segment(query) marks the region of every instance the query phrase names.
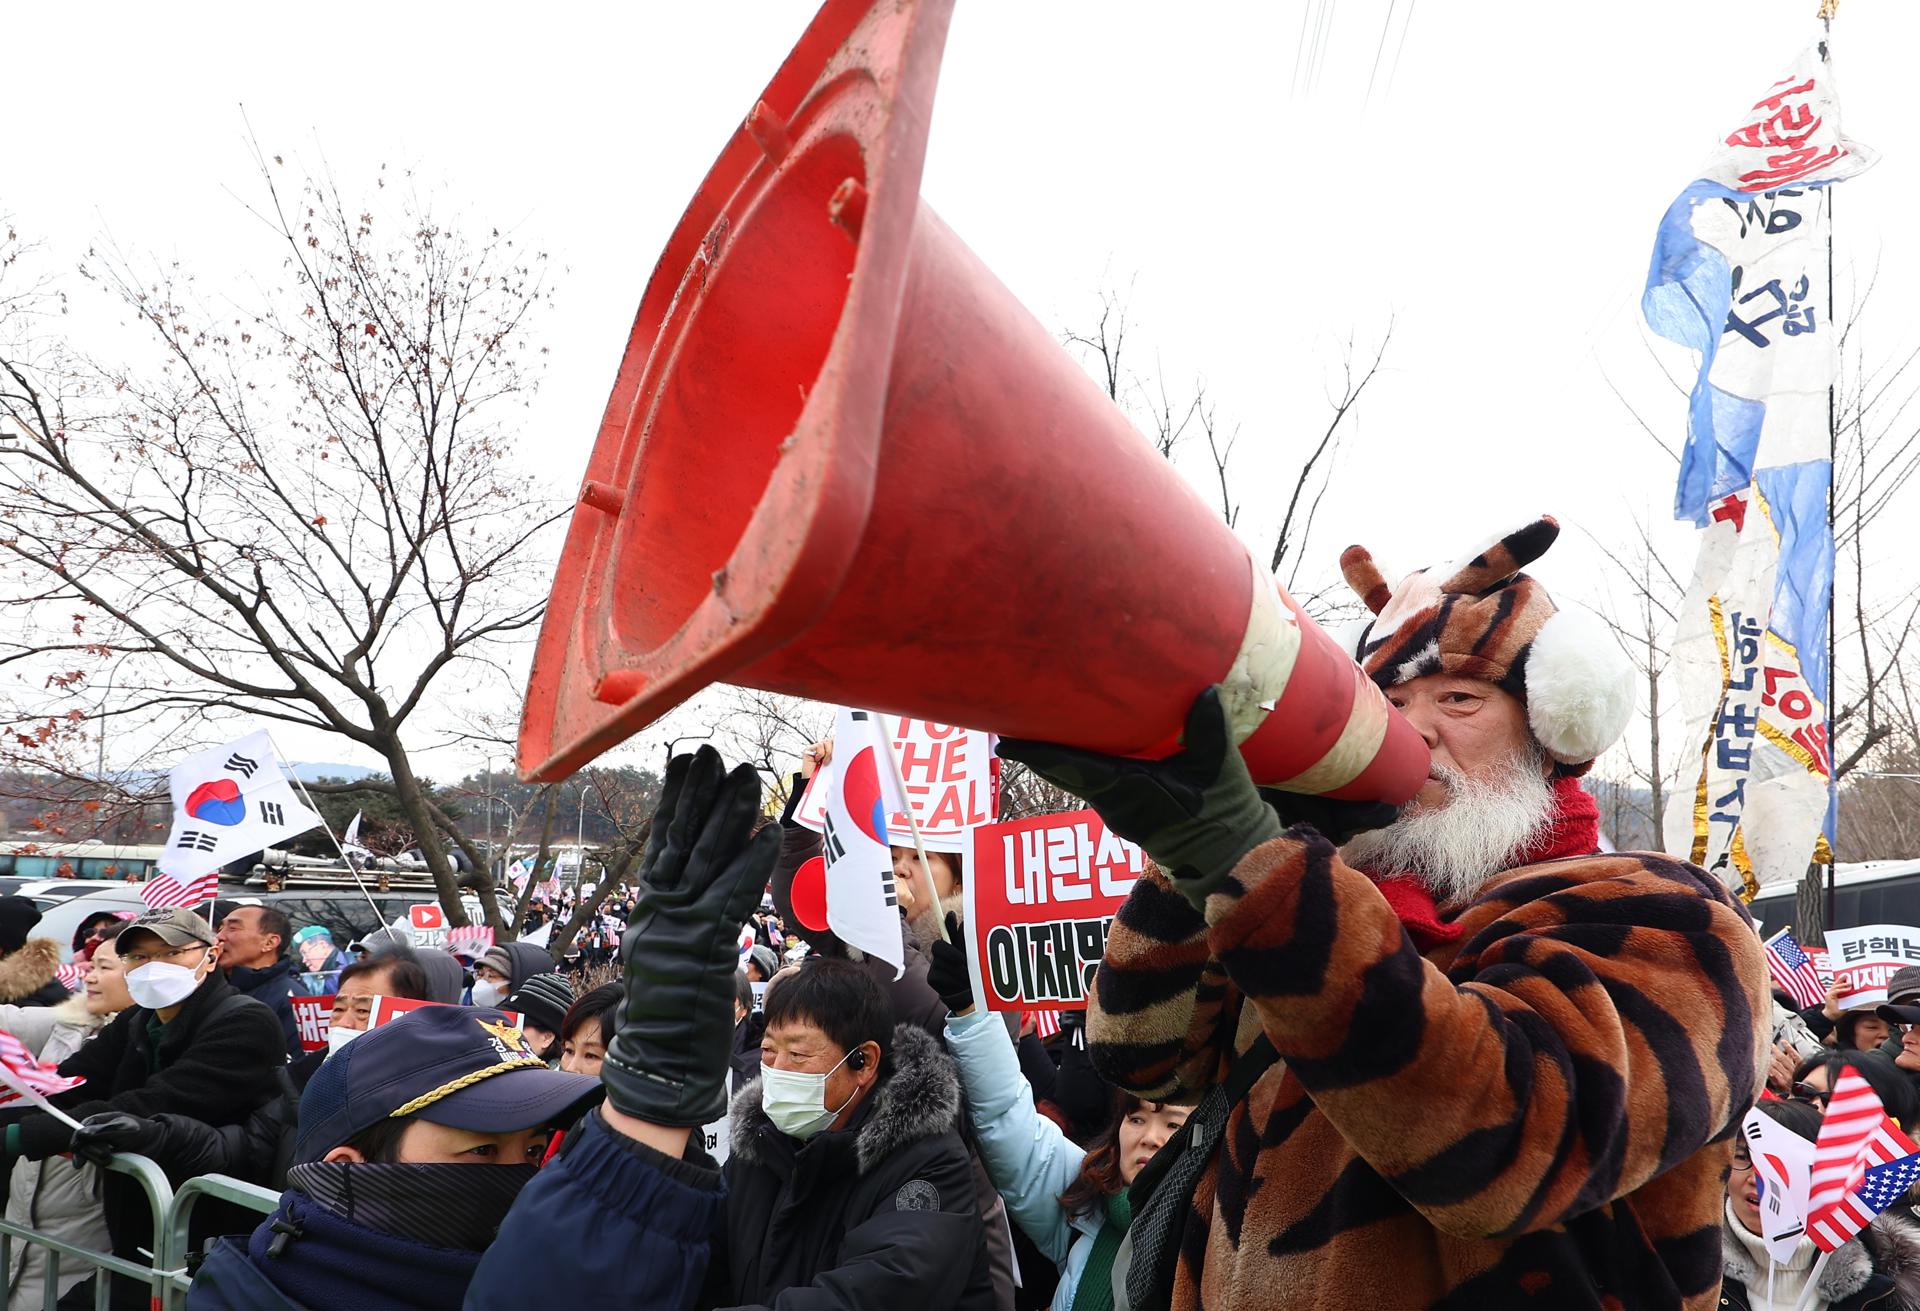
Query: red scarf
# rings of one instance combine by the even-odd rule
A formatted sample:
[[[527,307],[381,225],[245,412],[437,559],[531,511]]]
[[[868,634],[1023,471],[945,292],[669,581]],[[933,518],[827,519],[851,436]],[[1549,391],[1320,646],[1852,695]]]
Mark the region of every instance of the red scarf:
[[[1547,824],[1511,864],[1514,868],[1567,857],[1593,854],[1599,847],[1597,802],[1585,791],[1577,777],[1556,777],[1552,782],[1555,804]],[[1461,931],[1458,925],[1441,919],[1433,894],[1422,881],[1409,873],[1383,876],[1369,874],[1421,953],[1459,937]]]

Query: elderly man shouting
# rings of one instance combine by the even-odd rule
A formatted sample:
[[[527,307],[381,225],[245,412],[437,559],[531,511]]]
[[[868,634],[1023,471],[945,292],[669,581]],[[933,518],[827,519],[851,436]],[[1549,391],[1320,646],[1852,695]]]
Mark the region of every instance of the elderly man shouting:
[[[1168,1235],[1174,1308],[1369,1307],[1707,1308],[1720,1278],[1720,1211],[1732,1137],[1758,1086],[1769,1031],[1767,969],[1749,918],[1704,871],[1658,854],[1598,855],[1597,811],[1577,777],[1622,731],[1631,708],[1629,673],[1605,629],[1585,614],[1560,610],[1522,569],[1553,542],[1558,525],[1543,518],[1452,566],[1413,574],[1391,590],[1364,550],[1347,551],[1342,570],[1373,614],[1348,647],[1432,749],[1431,777],[1406,811],[1255,790],[1232,744],[1214,691],[1193,706],[1182,753],[1162,762],[1122,760],[1036,743],[1003,743],[1003,753],[1084,797],[1166,871],[1141,880],[1113,925],[1088,1020],[1093,1059],[1108,1076],[1139,1096],[1191,1101],[1268,1061],[1244,1099],[1226,1110],[1220,1145]]]

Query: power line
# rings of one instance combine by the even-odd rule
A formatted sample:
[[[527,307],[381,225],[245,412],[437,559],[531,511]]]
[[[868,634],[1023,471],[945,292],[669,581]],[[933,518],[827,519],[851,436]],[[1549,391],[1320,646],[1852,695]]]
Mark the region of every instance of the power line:
[[[1390,0],[1386,16],[1370,74],[1367,92],[1367,103],[1371,102],[1381,60],[1390,32],[1395,11],[1397,7],[1397,0]]]

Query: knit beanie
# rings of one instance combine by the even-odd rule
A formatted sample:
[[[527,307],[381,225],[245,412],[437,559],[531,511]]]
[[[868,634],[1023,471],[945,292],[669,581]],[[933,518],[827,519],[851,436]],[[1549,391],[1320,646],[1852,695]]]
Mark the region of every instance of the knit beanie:
[[[1584,609],[1557,606],[1540,583],[1520,570],[1542,555],[1560,534],[1556,520],[1545,515],[1448,564],[1415,572],[1392,588],[1369,552],[1356,544],[1341,555],[1342,574],[1372,614],[1345,634],[1344,647],[1383,691],[1422,676],[1447,673],[1500,685],[1524,704],[1532,734],[1565,774],[1580,774],[1624,732],[1634,706],[1633,669],[1604,622]]]
[[[511,980],[513,975],[513,964],[504,944],[498,944],[488,948],[475,965],[484,965],[496,971],[504,978]]]
[[[30,899],[17,896],[0,897],[0,954],[10,954],[20,949],[25,943],[29,934],[41,918],[41,911]]]
[[[531,976],[506,1000],[505,1009],[521,1012],[528,1023],[557,1035],[562,1032],[565,1015],[576,999],[575,991],[565,976],[558,973],[548,972]]]

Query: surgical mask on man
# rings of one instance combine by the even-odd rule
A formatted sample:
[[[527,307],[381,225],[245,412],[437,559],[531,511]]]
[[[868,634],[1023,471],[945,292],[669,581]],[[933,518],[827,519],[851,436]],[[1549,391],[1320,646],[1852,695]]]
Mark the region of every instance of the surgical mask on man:
[[[508,996],[508,985],[494,980],[481,980],[474,983],[472,990],[472,1001],[475,1006],[489,1008],[499,1008]]]
[[[156,1011],[181,1004],[192,995],[202,981],[197,969],[178,965],[165,961],[150,961],[127,973],[124,980],[134,1004]]]
[[[832,1122],[858,1092],[857,1088],[839,1107],[828,1109],[825,1105],[825,1092],[828,1078],[853,1053],[849,1052],[828,1072],[816,1074],[783,1070],[768,1066],[762,1068],[762,1109],[777,1130],[793,1138],[804,1140],[811,1138]]]
[[[338,1026],[329,1026],[327,1042],[329,1055],[337,1053],[353,1040],[361,1036],[367,1030],[342,1028]]]

